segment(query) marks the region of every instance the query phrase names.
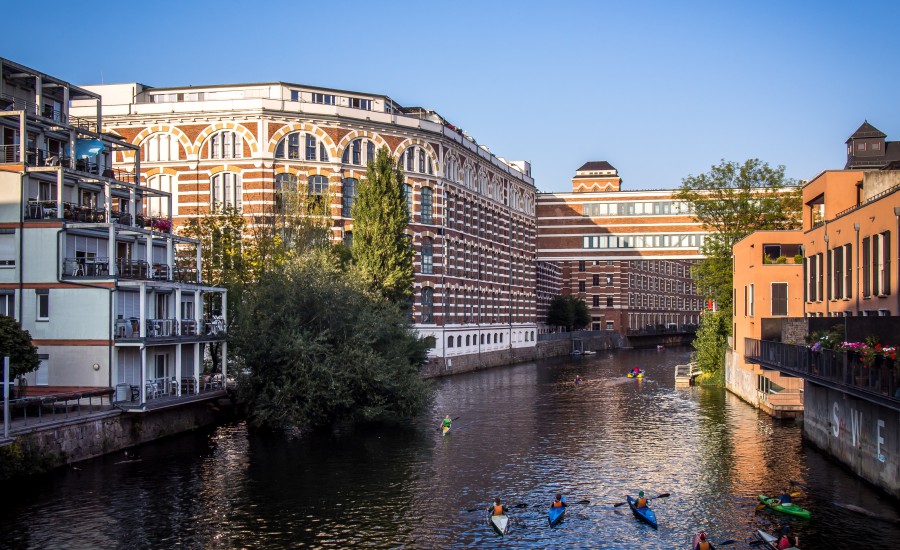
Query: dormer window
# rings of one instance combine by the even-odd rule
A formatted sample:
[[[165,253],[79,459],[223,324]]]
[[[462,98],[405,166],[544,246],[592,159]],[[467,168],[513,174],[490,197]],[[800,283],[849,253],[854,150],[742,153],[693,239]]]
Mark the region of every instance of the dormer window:
[[[866,149],[866,143],[864,142],[858,142],[857,145],[857,151],[865,151]]]

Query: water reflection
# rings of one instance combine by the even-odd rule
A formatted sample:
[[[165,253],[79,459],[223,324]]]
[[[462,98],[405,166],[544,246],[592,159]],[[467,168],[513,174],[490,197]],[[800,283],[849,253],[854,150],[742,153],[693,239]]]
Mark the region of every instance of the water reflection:
[[[339,430],[291,441],[251,436],[242,424],[184,435],[141,448],[138,455],[115,454],[9,488],[0,512],[1,546],[13,548],[261,548],[284,547],[321,548],[523,548],[685,548],[696,530],[705,529],[715,542],[730,539],[745,541],[756,527],[771,531],[788,522],[807,549],[846,546],[893,546],[900,537],[896,506],[801,442],[799,424],[771,420],[720,389],[674,388],[674,365],[687,361],[687,350],[631,351],[499,368],[440,380],[433,413],[403,424]],[[799,503],[813,512],[812,521],[795,520],[766,511],[755,513],[756,494],[777,491],[790,480],[800,481],[812,489]],[[671,494],[652,503],[661,527],[657,531],[635,520],[626,506],[612,506],[642,488],[648,495]],[[497,495],[513,506],[514,527],[506,538],[496,537],[486,524],[484,508]],[[545,512],[556,491],[565,493],[573,504],[561,526],[550,529]],[[438,423],[445,413],[457,418],[449,435],[439,435]],[[624,374],[634,365],[646,369],[645,379],[627,379]],[[575,386],[576,373],[585,381]]]

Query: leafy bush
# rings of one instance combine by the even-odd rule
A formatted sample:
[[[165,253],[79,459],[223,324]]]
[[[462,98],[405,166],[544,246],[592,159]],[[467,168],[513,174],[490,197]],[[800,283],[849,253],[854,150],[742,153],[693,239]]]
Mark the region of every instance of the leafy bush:
[[[775,263],[778,264],[786,264],[787,262],[787,257],[785,256],[780,256],[776,258]]]

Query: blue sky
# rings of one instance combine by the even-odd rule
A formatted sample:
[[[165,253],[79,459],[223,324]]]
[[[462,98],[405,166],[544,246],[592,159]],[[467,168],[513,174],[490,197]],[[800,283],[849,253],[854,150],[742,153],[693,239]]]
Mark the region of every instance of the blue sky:
[[[898,70],[900,2],[726,2],[529,2],[454,1],[450,2],[303,2],[160,1],[148,2],[50,2],[16,2],[2,9],[8,24],[0,35],[0,55],[77,84],[138,82],[158,86],[284,81],[384,94],[404,105],[432,108],[499,156],[530,161],[540,191],[569,191],[574,171],[587,160],[608,160],[619,170],[625,190],[675,188],[686,175],[703,173],[722,159],[740,161],[755,157],[775,165],[786,165],[788,176],[808,180],[822,170],[844,167],[844,141],[866,119],[894,140],[900,140],[900,91]]]

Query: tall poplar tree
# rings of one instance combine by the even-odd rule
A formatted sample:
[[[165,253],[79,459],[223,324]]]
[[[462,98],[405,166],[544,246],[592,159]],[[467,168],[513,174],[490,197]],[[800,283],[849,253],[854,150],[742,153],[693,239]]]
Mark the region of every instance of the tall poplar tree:
[[[408,308],[413,292],[414,271],[413,267],[414,253],[410,241],[405,232],[411,214],[407,208],[407,200],[404,193],[402,173],[386,147],[382,147],[368,167],[366,177],[359,182],[357,196],[352,207],[353,227],[352,255],[357,268],[373,290],[380,292],[384,297],[404,308]]]

